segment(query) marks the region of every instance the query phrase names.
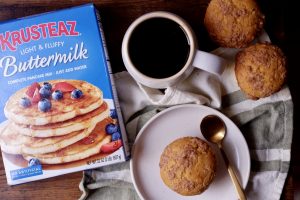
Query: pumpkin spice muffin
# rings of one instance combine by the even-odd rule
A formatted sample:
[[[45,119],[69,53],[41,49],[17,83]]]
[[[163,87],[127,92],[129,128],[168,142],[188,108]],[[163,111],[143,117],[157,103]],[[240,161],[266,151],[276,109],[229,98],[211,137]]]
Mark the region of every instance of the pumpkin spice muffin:
[[[241,48],[248,46],[262,30],[264,23],[264,16],[261,12],[255,0],[211,0],[208,6],[206,11],[204,20],[204,24],[211,38],[222,47]]]
[[[239,52],[236,56],[235,73],[238,84],[242,90],[247,94],[250,99],[256,99],[269,96],[274,93],[280,90],[284,83],[286,79],[286,59],[281,49],[278,47],[269,43],[262,43],[253,45]]]
[[[176,140],[169,144],[164,150],[160,158],[160,174],[163,181],[168,187],[179,194],[187,196],[199,194],[206,190],[215,177],[216,169],[216,161],[215,156],[211,148],[207,143],[200,139],[196,137],[184,137]]]

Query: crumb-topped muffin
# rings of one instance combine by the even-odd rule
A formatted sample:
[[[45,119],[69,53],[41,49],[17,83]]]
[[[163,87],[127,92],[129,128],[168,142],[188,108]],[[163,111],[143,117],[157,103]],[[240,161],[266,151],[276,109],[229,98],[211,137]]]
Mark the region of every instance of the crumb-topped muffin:
[[[223,47],[238,48],[242,48],[248,46],[255,38],[261,31],[263,27],[265,17],[261,12],[255,0],[211,0],[208,6],[206,11],[204,20],[204,24],[212,40],[218,44]]]
[[[204,141],[196,137],[184,137],[176,140],[169,144],[164,150],[160,158],[160,174],[163,181],[168,187],[179,194],[187,196],[199,194],[206,190],[215,177],[216,169],[216,159],[214,154],[210,146]]]
[[[241,51],[236,55],[235,72],[236,78],[241,90],[245,92],[247,96],[253,99],[256,99],[269,96],[274,93],[280,90],[284,83],[286,79],[286,59],[281,49],[278,47],[269,43],[259,43],[246,48]]]

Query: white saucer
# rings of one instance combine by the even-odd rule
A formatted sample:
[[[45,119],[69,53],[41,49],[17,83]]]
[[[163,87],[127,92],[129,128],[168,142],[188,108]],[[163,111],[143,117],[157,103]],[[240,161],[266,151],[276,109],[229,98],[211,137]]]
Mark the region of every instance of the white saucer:
[[[206,115],[213,114],[217,115],[223,119],[227,128],[227,133],[223,143],[224,149],[231,163],[236,170],[244,188],[246,187],[249,178],[250,170],[250,156],[247,144],[242,134],[235,124],[231,120],[221,113],[209,107],[198,105],[184,105],[169,108],[163,111],[152,118],[140,131],[133,147],[132,154],[132,158],[130,162],[130,167],[134,185],[141,199],[150,200],[171,200],[182,199],[213,200],[215,199],[230,200],[238,199],[234,188],[218,148],[214,144],[210,144],[213,148],[216,154],[217,160],[217,172],[214,180],[206,191],[199,195],[191,196],[183,196],[178,194],[167,187],[163,182],[160,176],[159,162],[161,154],[166,146],[176,139],[186,136],[195,136],[204,139],[200,130],[200,122]]]

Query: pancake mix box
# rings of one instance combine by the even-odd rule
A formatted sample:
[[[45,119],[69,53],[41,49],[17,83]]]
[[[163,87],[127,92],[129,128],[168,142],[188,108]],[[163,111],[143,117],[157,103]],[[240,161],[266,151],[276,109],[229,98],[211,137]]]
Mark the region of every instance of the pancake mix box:
[[[85,5],[4,22],[0,24],[0,115],[0,141],[4,165],[8,184],[12,185],[42,179],[59,175],[104,166],[128,160],[129,152],[125,131],[112,77],[99,15],[92,3]]]

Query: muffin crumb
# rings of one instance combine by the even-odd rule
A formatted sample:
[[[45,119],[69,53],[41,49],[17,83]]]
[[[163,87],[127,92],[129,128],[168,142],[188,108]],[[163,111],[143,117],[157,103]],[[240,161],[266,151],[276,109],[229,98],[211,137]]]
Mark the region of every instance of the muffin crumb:
[[[250,46],[239,52],[236,56],[235,73],[238,84],[242,91],[244,91],[249,98],[253,99],[257,99],[269,96],[281,89],[286,79],[286,59],[281,49],[278,47],[269,43],[260,43]]]
[[[200,139],[196,137],[184,137],[176,140],[169,144],[164,150],[161,156],[159,165],[160,169],[160,174],[163,181],[168,187],[179,194],[187,196],[199,194],[206,190],[215,177],[216,169],[216,159],[214,154],[211,148],[207,143]]]
[[[204,24],[212,40],[218,44],[223,47],[238,48],[242,48],[248,46],[257,36],[261,32],[264,25],[265,17],[261,12],[255,0],[211,0],[208,6],[206,11],[204,20]]]

